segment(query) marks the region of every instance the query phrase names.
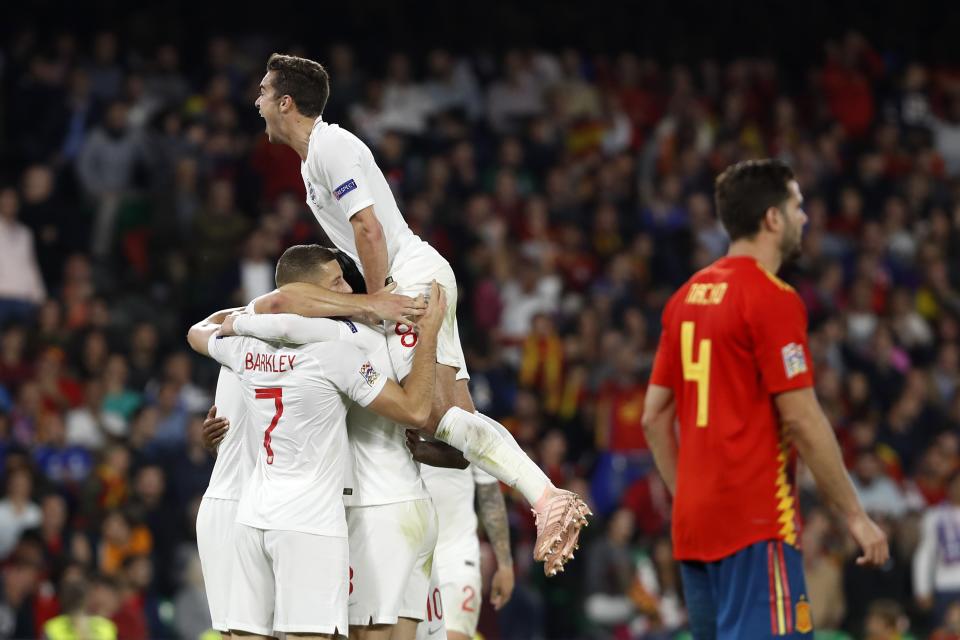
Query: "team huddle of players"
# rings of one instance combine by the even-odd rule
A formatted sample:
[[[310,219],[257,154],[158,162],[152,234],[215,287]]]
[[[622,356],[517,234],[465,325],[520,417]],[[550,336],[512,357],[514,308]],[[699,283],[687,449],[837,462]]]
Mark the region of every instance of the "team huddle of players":
[[[222,364],[210,425],[222,420],[217,459],[197,520],[198,544],[213,626],[222,633],[256,637],[325,637],[348,634],[358,638],[411,640],[415,637],[473,636],[479,610],[479,555],[473,490],[500,481],[517,490],[532,505],[538,531],[533,556],[553,576],[571,559],[590,510],[578,495],[555,487],[500,424],[474,409],[456,319],[457,281],[447,261],[409,229],[369,148],[355,136],[320,117],[330,89],[324,68],[311,60],[274,54],[269,61],[256,103],[271,142],[286,144],[300,155],[308,205],[336,250],[308,244],[289,248],[278,261],[275,291],[250,303],[245,310],[224,310],[191,327],[187,338],[192,348]],[[501,603],[513,588],[511,576],[499,585]],[[451,469],[421,472],[420,459]],[[348,284],[341,265],[348,265],[361,280]]]
[[[221,311],[190,328],[190,346],[222,364],[215,407],[229,424],[197,519],[198,544],[213,624],[222,633],[250,637],[326,637],[347,634],[358,640],[413,640],[417,635],[467,640],[475,631],[479,606],[479,559],[473,489],[500,480],[521,494],[532,506],[538,528],[533,557],[553,576],[571,559],[590,510],[578,495],[555,487],[502,425],[475,410],[456,322],[457,281],[447,261],[409,229],[372,154],[363,141],[321,117],[330,89],[324,67],[307,59],[273,54],[255,102],[270,142],[289,145],[299,156],[308,205],[336,251],[313,245],[290,247],[277,264],[277,290],[252,302],[244,312]],[[818,484],[840,509],[863,552],[857,563],[883,566],[890,553],[885,536],[864,510],[844,468],[835,436],[814,395],[803,305],[796,293],[774,274],[800,248],[805,218],[799,184],[787,165],[766,159],[735,164],[716,180],[717,212],[731,238],[729,255],[697,273],[667,304],[651,384],[646,392],[643,423],[658,469],[675,498],[672,528],[694,638],[812,637],[813,628],[798,547],[792,447],[796,447]],[[422,471],[419,460],[440,466],[474,470]],[[498,585],[500,602],[509,597],[513,577]]]

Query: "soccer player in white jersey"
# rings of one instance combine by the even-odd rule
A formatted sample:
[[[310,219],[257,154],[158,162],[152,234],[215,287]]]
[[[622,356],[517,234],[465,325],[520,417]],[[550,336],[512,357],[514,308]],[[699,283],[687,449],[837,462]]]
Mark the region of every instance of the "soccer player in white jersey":
[[[470,640],[476,633],[482,602],[482,585],[479,541],[477,536],[478,514],[493,548],[498,567],[491,584],[491,601],[498,611],[510,598],[515,583],[504,500],[497,480],[472,465],[466,469],[437,467],[424,464],[420,469],[439,516],[439,536],[435,553],[435,563],[442,610],[438,612],[431,592],[427,607],[428,617],[417,628],[417,640],[432,640],[440,626],[444,626],[449,640]],[[476,493],[476,511],[473,503]]]
[[[573,493],[558,489],[526,455],[503,426],[477,413],[467,386],[467,372],[456,324],[457,283],[449,264],[428,244],[413,234],[403,218],[387,182],[366,145],[355,136],[334,124],[324,122],[321,115],[329,94],[329,79],[323,66],[304,58],[274,54],[269,59],[256,105],[266,124],[266,134],[271,142],[285,144],[295,150],[302,160],[301,171],[307,191],[307,203],[331,241],[357,264],[369,291],[378,291],[390,276],[399,286],[400,293],[421,294],[430,281],[438,281],[450,303],[437,345],[437,391],[427,432],[462,451],[468,460],[521,492],[535,510],[538,533],[533,557],[543,561],[546,574],[554,575],[572,555],[580,529],[590,512],[585,502]],[[385,331],[398,377],[405,378],[418,343],[417,333],[411,324],[393,323]],[[328,301],[338,295],[318,288],[305,296]]]
[[[349,619],[351,637],[362,639],[414,639],[418,620],[423,620],[437,535],[437,516],[417,465],[406,446],[405,427],[355,404],[348,412],[347,423],[353,473],[345,501],[349,534],[350,566]],[[381,325],[373,327],[351,321],[278,315],[241,315],[227,318],[221,327],[221,335],[245,335],[275,342],[302,344],[332,340],[342,340],[356,345],[366,354],[370,363],[387,378],[396,381]],[[332,251],[317,245],[297,245],[286,250],[277,264],[277,286],[285,286],[292,282],[308,283],[342,292],[351,292]]]
[[[203,496],[198,512],[196,526],[198,550],[213,628],[228,637],[227,610],[231,577],[231,566],[233,543],[233,529],[239,497],[244,484],[254,468],[256,450],[242,441],[247,435],[246,409],[243,402],[240,378],[224,365],[220,371],[216,388],[215,403],[208,415],[208,420],[215,420],[218,410],[221,416],[220,423],[226,425],[228,418],[234,427],[226,431],[217,448],[217,456],[207,489]]]
[[[216,452],[217,458],[199,509],[196,524],[198,550],[213,628],[228,638],[227,615],[233,548],[233,533],[238,501],[244,485],[255,467],[258,432],[247,423],[239,377],[228,368],[222,365],[218,378],[215,401],[204,423],[204,439],[207,446]],[[375,296],[356,297],[343,303],[332,303],[317,312],[346,316],[361,310],[375,317],[389,317],[392,313],[418,312],[419,307],[412,299],[383,292]],[[339,271],[325,281],[325,286],[335,289],[344,283]],[[200,324],[221,323],[232,309],[214,314]]]
[[[235,547],[227,626],[234,632],[265,638],[278,631],[293,637],[328,637],[347,631],[348,564],[347,527],[342,498],[347,448],[345,424],[347,398],[395,421],[419,426],[426,420],[433,391],[436,339],[445,307],[444,297],[435,284],[421,324],[426,352],[416,357],[406,388],[384,377],[357,347],[341,341],[320,343],[296,349],[273,345],[251,338],[218,338],[218,325],[211,323],[194,325],[187,338],[196,351],[208,354],[239,375],[248,420],[264,424],[262,447],[258,447],[256,465],[240,497],[233,543]]]
[[[456,593],[463,601],[453,618],[453,628],[470,637],[479,615],[480,594],[479,553],[476,536],[477,518],[473,511],[473,477],[477,474],[477,509],[499,562],[492,589],[494,606],[500,608],[510,597],[514,580],[505,503],[496,480],[481,471],[465,472],[455,469],[431,469],[435,486],[450,481],[446,491],[439,487],[429,493],[442,496],[446,515],[439,517],[442,544],[435,559],[436,527],[431,525],[435,513],[418,468],[405,445],[403,428],[354,406],[347,415],[349,441],[354,454],[353,495],[346,498],[351,564],[350,622],[352,637],[412,638],[426,610],[429,622],[442,623],[439,579],[436,594],[426,597],[431,574],[426,562],[433,558],[433,566],[450,566],[441,573],[448,600]],[[221,327],[221,335],[237,334],[296,344],[342,339],[358,345],[381,372],[394,377],[381,330],[357,323],[285,315],[230,316]],[[277,285],[286,286],[289,281],[306,282],[341,292],[351,291],[331,251],[312,244],[288,248],[277,265]],[[416,450],[442,465],[468,465],[456,449],[438,450],[435,443],[421,443]],[[433,625],[431,639],[436,640],[439,626]],[[421,540],[418,554],[410,539]],[[399,619],[397,630],[390,628]],[[208,418],[211,430],[217,428]]]

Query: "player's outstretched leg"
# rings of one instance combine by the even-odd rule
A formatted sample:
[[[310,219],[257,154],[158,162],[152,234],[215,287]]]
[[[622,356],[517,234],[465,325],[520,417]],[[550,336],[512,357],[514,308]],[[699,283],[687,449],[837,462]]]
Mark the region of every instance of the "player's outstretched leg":
[[[499,480],[518,490],[533,507],[538,533],[534,551],[534,560],[543,561],[545,574],[551,576],[562,570],[563,564],[573,556],[580,530],[586,523],[590,510],[581,497],[572,492],[556,488],[537,465],[522,450],[505,427],[487,416],[470,413],[454,405],[444,413],[434,433],[436,438],[462,451],[466,459]]]
[[[558,571],[563,572],[562,566],[574,556],[574,552],[578,547],[578,540],[581,528],[588,525],[587,516],[593,515],[586,502],[576,493],[556,488],[535,464],[536,470],[547,484],[537,501],[530,501],[534,507],[533,512],[536,520],[538,533],[534,551],[535,560],[545,562],[544,568],[547,575],[553,575]],[[532,463],[507,428],[495,420],[477,411],[473,414],[493,427],[502,437],[505,442],[526,460]]]

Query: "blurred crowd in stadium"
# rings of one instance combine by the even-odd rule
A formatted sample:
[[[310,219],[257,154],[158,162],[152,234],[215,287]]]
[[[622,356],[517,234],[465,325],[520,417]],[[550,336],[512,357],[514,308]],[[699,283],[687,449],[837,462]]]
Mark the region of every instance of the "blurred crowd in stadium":
[[[670,66],[629,54],[595,56],[521,49],[463,57],[438,49],[419,59],[395,52],[378,68],[360,65],[347,45],[308,52],[328,66],[333,89],[324,117],[355,132],[373,148],[412,228],[451,261],[461,283],[460,325],[478,408],[503,421],[557,483],[587,494],[599,516],[565,575],[547,581],[529,561],[534,521],[520,500],[509,500],[519,583],[513,601],[500,615],[485,610],[480,629],[490,638],[665,638],[684,626],[683,603],[669,541],[669,496],[653,469],[639,421],[663,303],[685,277],[724,253],[727,239],[712,210],[712,176],[740,158],[775,156],[791,162],[805,195],[809,220],[802,257],[784,272],[808,305],[818,393],[835,428],[862,499],[889,531],[894,559],[881,572],[860,569],[841,522],[817,497],[807,476],[799,477],[806,524],[802,542],[816,627],[876,640],[936,632],[942,640],[960,636],[960,482],[951,483],[960,463],[960,69],[922,66],[876,50],[860,34],[826,42],[820,63],[788,77],[771,58]],[[196,553],[193,521],[214,460],[199,442],[203,414],[210,406],[217,367],[186,352],[185,328],[218,308],[240,305],[273,288],[273,260],[290,244],[318,241],[319,226],[306,209],[297,155],[267,142],[253,102],[270,46],[262,39],[212,37],[202,59],[185,59],[174,45],[145,48],[110,31],[88,38],[19,32],[0,53],[0,464],[5,482],[0,508],[0,637],[38,637],[46,621],[70,606],[113,619],[123,638],[197,638],[209,625]],[[956,526],[923,526],[925,516],[945,501]]]

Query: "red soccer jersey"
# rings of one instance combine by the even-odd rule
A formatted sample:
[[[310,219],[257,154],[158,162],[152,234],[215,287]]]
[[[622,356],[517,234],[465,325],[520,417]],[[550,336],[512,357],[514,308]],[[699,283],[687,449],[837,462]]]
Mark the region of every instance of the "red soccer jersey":
[[[775,539],[797,546],[799,521],[795,492],[792,482],[794,456],[783,439],[773,397],[777,393],[812,386],[813,378],[808,347],[806,314],[801,300],[794,290],[749,257],[724,257],[693,276],[669,301],[664,310],[662,333],[650,383],[670,388],[674,392],[680,432],[676,493],[673,509],[672,531],[675,555],[680,560],[716,561],[758,541]]]

